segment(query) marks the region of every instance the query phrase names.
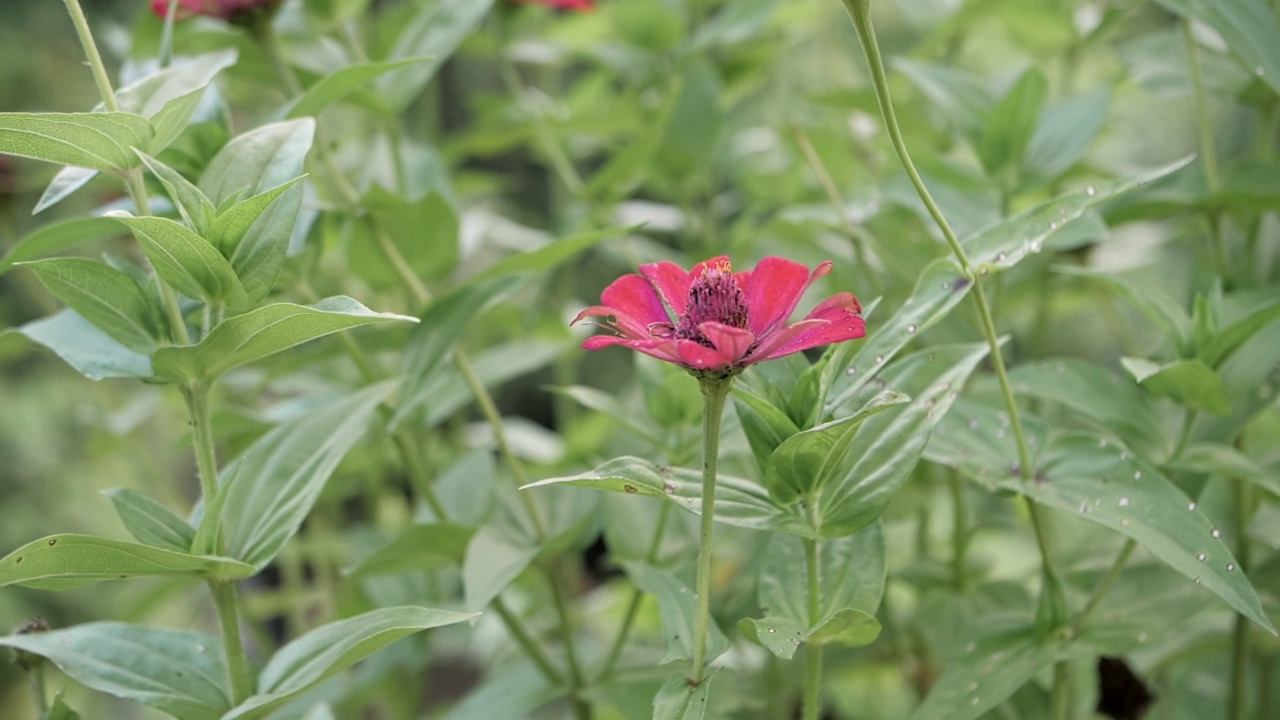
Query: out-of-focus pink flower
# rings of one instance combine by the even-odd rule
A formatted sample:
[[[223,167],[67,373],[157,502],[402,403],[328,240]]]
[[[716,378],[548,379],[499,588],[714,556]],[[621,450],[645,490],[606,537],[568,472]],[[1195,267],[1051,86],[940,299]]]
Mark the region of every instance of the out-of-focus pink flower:
[[[178,6],[176,10],[176,19],[183,19],[196,15],[205,15],[225,20],[231,19],[236,16],[278,4],[282,0],[178,0]],[[152,0],[152,10],[163,19],[166,15],[170,0]]]
[[[514,0],[517,2],[528,4],[535,4],[542,5],[561,10],[569,10],[579,12],[588,12],[596,10],[594,0]]]
[[[670,262],[641,265],[638,274],[623,275],[602,292],[601,304],[583,310],[573,322],[590,317],[603,319],[598,324],[617,334],[592,336],[582,344],[589,351],[618,344],[695,371],[724,372],[814,347],[864,337],[865,325],[857,298],[844,291],[825,300],[799,322],[786,324],[804,292],[814,280],[831,272],[831,261],[822,262],[811,273],[806,266],[778,257],[765,257],[753,271],[734,273],[727,257],[718,257],[699,264],[689,272]]]

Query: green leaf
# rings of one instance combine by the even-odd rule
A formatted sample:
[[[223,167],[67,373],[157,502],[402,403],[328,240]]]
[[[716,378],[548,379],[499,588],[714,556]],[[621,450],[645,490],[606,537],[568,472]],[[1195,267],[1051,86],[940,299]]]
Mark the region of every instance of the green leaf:
[[[655,596],[666,641],[666,653],[660,663],[665,664],[681,660],[691,661],[693,655],[696,618],[696,601],[695,594],[690,586],[668,571],[641,562],[623,562],[623,566],[631,579],[640,590]],[[706,653],[706,663],[710,663],[729,649],[729,641],[713,620],[709,623]]]
[[[1055,662],[1056,652],[1051,648],[1038,644],[1032,631],[1018,630],[989,635],[970,643],[965,657],[952,659],[923,702],[911,716],[911,720],[975,720],[1002,704],[1041,670]]]
[[[690,685],[687,675],[683,672],[678,672],[670,677],[664,684],[655,697],[653,703],[653,720],[701,720],[705,717],[711,682],[714,672],[709,674],[696,686]]]
[[[99,171],[79,167],[69,166],[61,169],[50,182],[32,211],[33,216],[63,200],[98,176]]]
[[[399,251],[415,276],[430,280],[446,278],[453,271],[458,259],[458,241],[459,219],[449,200],[439,193],[431,192],[412,202],[375,184],[364,196],[362,207],[369,216],[354,227],[347,257],[348,268],[377,288],[394,287],[400,281],[398,270],[376,237],[380,230]]]
[[[689,43],[690,51],[701,51],[712,47],[731,45],[746,42],[760,35],[782,0],[742,0],[722,7],[713,17],[700,25]]]
[[[499,519],[482,526],[468,544],[462,570],[465,601],[465,607],[478,610],[485,607],[528,568],[541,550],[538,544],[522,537],[512,537],[513,533]]]
[[[258,194],[303,175],[303,161],[312,144],[315,131],[315,121],[309,117],[264,125],[234,138],[224,146],[209,164],[197,185],[219,207],[236,193],[247,187],[250,195]]]
[[[401,109],[409,104],[459,46],[480,24],[495,0],[476,0],[465,3],[440,2],[420,7],[400,31],[387,59],[393,61],[416,59],[414,65],[387,74],[374,81],[379,96],[385,98],[394,108]]]
[[[871,644],[877,639],[882,628],[881,624],[872,614],[850,608],[840,610],[823,620],[804,637],[804,641],[821,645],[832,644],[850,647],[859,647]]]
[[[1197,443],[1188,447],[1167,465],[1172,469],[1179,472],[1210,475],[1223,478],[1239,478],[1244,479],[1280,497],[1280,477],[1231,446],[1214,443]]]
[[[421,315],[422,322],[413,332],[405,349],[402,371],[402,386],[396,412],[391,422],[393,428],[415,412],[430,399],[423,389],[433,381],[438,366],[456,342],[468,323],[489,305],[502,299],[517,288],[508,277],[498,277],[490,280],[465,284],[434,300]]]
[[[443,720],[494,720],[498,718],[521,718],[536,717],[537,711],[563,695],[562,689],[551,684],[531,662],[507,663],[497,668],[463,698],[449,709]]]
[[[781,505],[789,505],[822,490],[835,479],[850,449],[853,436],[865,420],[891,407],[909,402],[909,396],[887,390],[877,395],[854,414],[793,435],[787,439],[771,454],[765,467],[764,483],[774,501]]]
[[[1120,444],[1095,435],[1075,434],[1059,438],[1052,446],[1038,481],[1027,482],[1009,477],[1000,484],[1001,488],[1024,494],[1035,501],[1111,529],[1137,541],[1168,566],[1215,593],[1236,610],[1268,631],[1274,632],[1262,609],[1257,596],[1212,522],[1191,499],[1152,466],[1138,459]]]
[[[411,526],[403,530],[391,541],[362,558],[345,572],[349,575],[363,577],[410,572],[422,572],[452,565],[460,565],[465,556],[472,533],[470,528],[454,524],[422,524]]]
[[[1205,347],[1201,348],[1198,354],[1201,359],[1212,368],[1219,368],[1243,345],[1273,323],[1280,319],[1280,300],[1273,300],[1256,308],[1247,316],[1216,334]]]
[[[1048,94],[1048,80],[1042,71],[1033,65],[1025,71],[991,112],[981,141],[977,148],[985,168],[992,174],[1009,165],[1019,163],[1035,128]]]
[[[595,470],[578,475],[546,479],[523,486],[521,490],[557,485],[584,487],[628,494],[662,498],[694,513],[701,511],[701,473],[692,469],[662,467],[648,460],[634,457],[619,457],[604,463]],[[726,524],[756,529],[788,532],[805,536],[814,535],[811,526],[795,507],[780,508],[773,504],[766,491],[755,482],[721,474],[717,479],[715,519]]]
[[[467,280],[467,284],[477,284],[512,275],[528,273],[544,273],[559,266],[568,260],[610,238],[617,238],[633,228],[611,228],[577,234],[563,239],[554,241],[534,250],[512,254],[492,264]]]
[[[1100,86],[1087,91],[1050,104],[1044,110],[1022,156],[1021,175],[1024,182],[1041,183],[1056,179],[1077,164],[1106,119],[1110,97],[1109,87]]]
[[[917,63],[900,57],[893,60],[894,68],[906,75],[929,100],[932,106],[962,133],[974,138],[978,137],[986,125],[996,103],[994,99],[978,82],[968,75],[947,67]]]
[[[1162,365],[1140,358],[1123,357],[1120,362],[1138,384],[1156,397],[1171,397],[1185,406],[1220,416],[1226,416],[1230,410],[1223,381],[1209,366],[1198,360],[1180,360]]]
[[[1189,157],[1156,169],[1101,186],[1090,186],[1066,193],[973,233],[961,241],[973,265],[981,272],[988,270],[996,271],[1013,267],[1031,254],[1040,252],[1046,238],[1065,224],[1078,218],[1090,209],[1125,192],[1163,177],[1187,165],[1193,158]]]
[[[44,225],[34,231],[12,246],[0,261],[0,277],[18,263],[63,251],[84,242],[112,237],[121,234],[120,226],[114,219],[103,217],[85,217],[58,221]]]
[[[46,537],[21,546],[0,560],[0,586],[15,584],[39,589],[62,590],[96,583],[104,580],[157,575],[190,575],[227,581],[247,577],[253,574],[253,567],[226,557],[199,556],[128,542],[78,534],[60,534]]]
[[[910,403],[866,420],[855,435],[848,453],[852,462],[841,468],[843,475],[827,487],[818,500],[818,530],[824,538],[834,538],[855,533],[875,521],[906,481],[922,455],[931,430],[947,412],[962,386],[989,350],[986,344],[934,346],[904,358],[881,374],[880,380],[886,388],[906,394],[913,398]]]
[[[169,147],[182,133],[187,127],[197,107],[204,96],[204,89],[201,88],[169,101],[151,120],[156,135],[145,149],[152,154],[157,154]]]
[[[1015,393],[1062,404],[1108,431],[1116,434],[1127,443],[1161,453],[1168,443],[1162,432],[1163,415],[1150,396],[1120,374],[1083,360],[1062,358],[1049,359],[1019,367],[1010,372],[1010,379]]]
[[[195,528],[166,507],[142,492],[130,489],[119,488],[105,491],[125,527],[138,541],[150,546],[185,553],[190,552],[195,535]]]
[[[1071,266],[1056,266],[1054,270],[1060,273],[1088,278],[1102,284],[1129,302],[1159,327],[1175,350],[1180,354],[1189,349],[1192,329],[1191,318],[1180,304],[1159,288],[1144,288],[1126,279],[1107,273]]]
[[[122,170],[136,166],[139,161],[132,148],[147,149],[155,135],[152,126],[145,118],[131,113],[117,112],[97,113],[0,113],[0,153],[24,157],[99,171]]]
[[[707,167],[716,149],[725,123],[724,112],[719,102],[720,82],[714,69],[704,60],[696,58],[686,65],[676,80],[676,103],[669,119],[666,131],[655,152],[653,165],[674,183],[686,183],[694,174]]]
[[[81,716],[65,704],[61,691],[55,697],[49,709],[41,716],[40,720],[81,720]]]
[[[116,91],[116,99],[120,110],[151,118],[162,112],[171,101],[185,97],[194,91],[204,89],[222,70],[235,64],[239,55],[235,49],[225,49],[216,52],[184,58],[181,63],[151,74]],[[104,109],[99,105],[98,110]]]
[[[971,290],[972,285],[958,265],[950,259],[941,259],[930,264],[922,273],[911,295],[893,316],[881,323],[865,341],[842,345],[828,367],[830,394],[835,395],[829,404],[834,409],[843,408],[913,339],[946,316]],[[851,362],[845,359],[846,354],[856,352]]]
[[[407,606],[379,609],[319,627],[282,647],[263,668],[259,676],[256,694],[224,716],[221,720],[250,720],[264,717],[310,688],[400,639],[427,629],[464,622],[478,616],[478,613],[460,613],[443,610]]]
[[[570,398],[584,407],[600,413],[619,423],[654,446],[662,446],[665,442],[662,429],[655,424],[649,416],[639,413],[621,401],[615,394],[584,385],[574,385],[565,387],[548,387],[550,391]],[[737,392],[742,392],[740,385]],[[741,410],[738,417],[742,417]]]
[[[160,710],[182,720],[218,720],[232,705],[231,693],[225,682],[228,676],[220,641],[203,633],[150,628],[122,623],[102,622],[85,624],[49,632],[0,637],[0,645],[46,657],[73,679],[89,688]]]
[[[995,491],[999,479],[1020,473],[1018,448],[1008,412],[983,403],[959,397],[948,413],[933,431],[925,450],[925,458],[932,462],[955,468],[990,490]],[[1038,456],[1048,444],[1048,426],[1037,417],[1023,411],[1020,418],[1034,466],[1039,467]]]
[[[91,380],[100,380],[108,378],[152,378],[153,374],[150,358],[127,348],[73,310],[64,310],[51,316],[28,323],[12,331],[22,335],[52,351],[75,370]]]
[[[426,62],[430,59],[422,56],[386,62],[371,62],[352,64],[324,77],[309,88],[293,105],[286,114],[286,119],[320,115],[330,105],[367,86],[380,76],[391,71]]]
[[[317,338],[347,329],[376,322],[395,321],[417,321],[410,317],[388,313],[375,313],[349,297],[335,295],[309,307],[287,303],[270,304],[231,318],[218,325],[199,344],[159,349],[153,356],[155,373],[161,377],[180,383],[209,381],[232,369]]]
[[[213,217],[215,209],[212,203],[201,190],[172,168],[146,154],[139,152],[139,156],[150,171],[161,183],[185,222],[199,235],[212,238],[208,235],[209,224]],[[215,240],[214,245],[219,246]]]
[[[21,265],[35,272],[49,292],[73,310],[129,349],[145,354],[153,349],[160,334],[160,322],[146,296],[130,277],[103,262],[82,258],[67,257],[27,262]]]
[[[271,189],[235,203],[228,208],[218,212],[209,232],[209,240],[227,258],[244,285],[250,303],[257,303],[266,297],[274,286],[285,261],[291,236],[301,207],[303,187],[297,183],[303,178],[294,178]]]
[[[154,217],[134,217],[124,213],[113,212],[109,216],[130,228],[142,249],[151,261],[158,275],[177,290],[191,298],[202,299],[212,303],[224,303],[233,308],[244,307],[248,302],[244,288],[231,265],[212,244],[182,224],[166,218]]]
[[[311,409],[306,414],[277,426],[256,441],[222,470],[220,495],[225,496],[221,513],[227,554],[260,569],[268,564],[298,530],[338,463],[364,435],[378,405],[385,400],[394,387],[385,381],[320,407]]]
[[[1280,27],[1270,6],[1262,0],[1156,0],[1165,8],[1184,17],[1202,22],[1210,26],[1222,37],[1229,52],[1234,55],[1244,68],[1258,77],[1276,92],[1280,94]]]
[[[780,445],[800,431],[799,428],[786,412],[778,408],[767,399],[753,393],[743,385],[739,385],[733,394],[734,405],[740,424],[755,457],[758,466],[763,473],[768,466],[770,458]]]

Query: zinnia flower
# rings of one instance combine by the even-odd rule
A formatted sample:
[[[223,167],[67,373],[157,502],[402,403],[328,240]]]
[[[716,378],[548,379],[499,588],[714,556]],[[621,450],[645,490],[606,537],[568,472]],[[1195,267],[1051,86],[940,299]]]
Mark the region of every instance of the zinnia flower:
[[[857,298],[845,291],[826,299],[798,323],[786,324],[804,292],[814,280],[829,273],[833,263],[825,260],[810,273],[806,266],[778,257],[765,257],[753,271],[734,273],[727,257],[718,257],[699,264],[689,272],[670,262],[641,265],[638,274],[626,274],[603,291],[600,305],[584,309],[573,322],[589,317],[605,319],[597,324],[617,334],[588,337],[582,348],[595,350],[618,344],[698,372],[735,373],[743,367],[815,347],[864,337],[865,325]]]
[[[229,20],[238,15],[246,14],[259,9],[278,4],[282,0],[178,0],[178,6],[175,12],[176,19],[183,19],[196,15],[205,15],[225,20]],[[169,0],[152,0],[152,8],[155,13],[162,18],[166,17]]]
[[[594,0],[516,0],[514,1],[529,4],[538,4],[561,10],[569,10],[579,12],[589,12],[595,10]]]

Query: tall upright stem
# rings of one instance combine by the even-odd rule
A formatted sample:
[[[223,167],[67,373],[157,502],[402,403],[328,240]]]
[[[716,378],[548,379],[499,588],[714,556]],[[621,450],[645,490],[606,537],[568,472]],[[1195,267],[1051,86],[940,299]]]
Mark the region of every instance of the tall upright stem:
[[[896,118],[890,94],[887,75],[869,14],[869,0],[843,0],[861,42],[885,125],[897,157],[926,208],[934,220],[963,270],[974,282],[973,295],[984,335],[990,348],[993,366],[1010,419],[1019,457],[1019,473],[1024,482],[1030,482],[1035,474],[1019,411],[1004,362],[990,306],[980,278],[975,275],[963,246],[932,197],[912,162]],[[1023,495],[1035,533],[1042,560],[1045,592],[1061,592],[1050,546],[1049,518],[1032,502]],[[1068,667],[1061,663],[1053,679],[1055,695],[1064,693]],[[1053,720],[1064,720],[1063,710],[1055,703]]]
[[[78,0],[64,0],[98,89],[105,107],[109,112],[117,112],[119,108],[112,85],[93,37],[86,18]]]
[[[1197,115],[1201,157],[1203,164],[1206,189],[1211,196],[1221,187],[1213,131],[1198,50],[1198,46],[1193,36],[1191,20],[1184,17],[1182,24]],[[1207,213],[1206,220],[1209,226],[1219,277],[1226,283],[1230,277],[1230,262],[1219,214],[1215,211]]]
[[[700,386],[703,397],[703,465],[701,513],[696,583],[697,603],[691,681],[694,685],[700,684],[705,676],[705,666],[707,662],[707,640],[710,623],[710,605],[714,523],[714,507],[718,462],[718,450],[721,421],[726,400],[732,387],[733,378],[725,379],[701,379]]]
[[[208,584],[216,606],[227,665],[228,676],[235,706],[240,704],[252,694],[247,664],[240,632],[237,590],[234,582],[222,582],[215,580],[209,580]]]
[[[821,644],[814,642],[805,642],[806,657],[802,711],[802,720],[818,720],[821,713],[821,700],[820,695],[823,648]],[[816,540],[809,538],[803,539],[806,562],[808,586],[808,622],[810,628],[814,627],[821,621],[821,605],[818,545]]]

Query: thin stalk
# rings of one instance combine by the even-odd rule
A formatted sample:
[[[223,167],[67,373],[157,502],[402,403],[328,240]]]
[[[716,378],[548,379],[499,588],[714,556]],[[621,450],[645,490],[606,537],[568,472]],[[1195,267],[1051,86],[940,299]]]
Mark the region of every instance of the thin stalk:
[[[1077,637],[1089,617],[1121,574],[1136,546],[1136,541],[1128,538],[1125,543],[1113,561],[1107,573],[1095,587],[1085,606],[1071,623],[1068,633],[1069,638]]]
[[[252,693],[244,650],[240,632],[236,585],[232,582],[221,582],[212,579],[208,583],[216,606],[227,665],[227,671],[233,698],[233,704],[238,705],[248,698]]]
[[[590,705],[578,695],[585,686],[585,681],[572,639],[573,633],[572,616],[564,595],[560,580],[549,568],[546,574],[556,612],[559,618],[561,631],[564,636],[566,662],[569,672],[569,699],[576,717],[582,720],[589,720],[592,714]]]
[[[43,668],[43,663],[30,668],[27,672],[30,679],[32,696],[35,704],[39,713],[42,717],[48,712],[49,708],[45,686]]]
[[[964,482],[954,471],[948,471],[948,483],[952,498],[953,522],[952,542],[953,546],[952,565],[953,584],[958,593],[964,593],[967,588],[967,550],[969,530],[968,525],[968,509]]]
[[[1063,719],[1071,717],[1071,705],[1072,698],[1070,690],[1071,682],[1071,665],[1064,661],[1060,661],[1054,665],[1053,680],[1050,698],[1051,717],[1057,719]]]
[[[618,661],[635,622],[644,593],[636,587],[632,593],[624,618],[623,623],[611,647],[599,677],[600,682],[607,679],[611,674]],[[659,513],[652,540],[645,557],[645,562],[651,565],[656,562],[670,514],[671,504],[664,502],[659,506]]]
[[[718,450],[721,422],[725,403],[733,384],[733,378],[700,380],[700,385],[703,398],[703,461],[702,494],[696,585],[697,600],[691,683],[696,686],[704,680],[707,658],[707,639],[710,623],[710,605],[714,523],[714,506],[718,464]]]
[[[1191,438],[1195,423],[1198,417],[1199,411],[1192,408],[1187,408],[1177,442],[1172,457],[1176,459],[1181,456],[1189,444]]]
[[[173,33],[176,11],[180,0],[168,0],[161,35],[159,53],[159,64],[162,69],[169,67],[171,63],[173,54]]]
[[[1229,711],[1229,720],[1248,720],[1247,684],[1251,654],[1251,634],[1250,621],[1237,612],[1235,619],[1231,644],[1232,654]],[[1247,529],[1253,502],[1252,487],[1246,480],[1237,478],[1235,491],[1237,545],[1235,554],[1240,573],[1247,571],[1251,563]]]
[[[491,604],[517,643],[524,651],[547,679],[551,683],[558,686],[564,685],[564,678],[557,669],[553,666],[540,647],[524,627],[520,619],[513,611],[509,609],[501,598],[495,598]]]
[[[802,720],[818,720],[821,713],[821,701],[820,697],[823,648],[821,644],[814,642],[807,642],[802,711]],[[803,539],[806,562],[808,585],[808,599],[809,627],[814,627],[821,621],[821,601],[817,541],[810,538]]]
[[[1210,195],[1214,195],[1220,187],[1220,178],[1213,132],[1197,45],[1192,32],[1191,20],[1185,17],[1182,24],[1196,108],[1201,152],[1207,190]],[[1214,255],[1219,277],[1226,281],[1230,278],[1230,261],[1221,225],[1221,219],[1216,212],[1210,212],[1206,217],[1210,230]]]
[[[211,503],[218,491],[218,473],[211,421],[211,414],[208,401],[208,388],[201,385],[185,387],[182,391],[188,407],[196,462],[202,493],[205,503]]]
[[[78,0],[64,0],[75,29],[106,110],[112,112],[118,112],[119,108],[110,79],[107,73],[86,18]]]

